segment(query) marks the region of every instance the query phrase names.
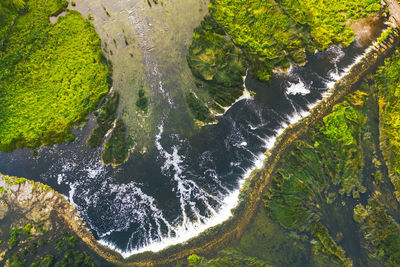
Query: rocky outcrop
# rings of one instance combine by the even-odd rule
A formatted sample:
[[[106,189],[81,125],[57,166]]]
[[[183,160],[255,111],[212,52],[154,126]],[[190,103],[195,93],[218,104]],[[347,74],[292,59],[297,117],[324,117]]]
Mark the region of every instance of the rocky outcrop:
[[[37,243],[33,246],[38,246],[37,242],[31,242],[31,240],[39,239],[45,237],[47,246],[45,249],[50,254],[64,236],[72,237],[74,235],[79,242],[78,247],[92,254],[94,257],[122,259],[120,255],[113,251],[99,244],[88,230],[74,207],[69,204],[66,198],[46,185],[21,178],[6,176],[0,174],[0,218],[1,222],[0,227],[0,263],[4,263],[14,254],[26,255],[25,251],[28,244]],[[11,241],[13,232],[17,232],[20,238],[14,246]],[[30,228],[29,234],[23,234],[21,231],[27,227]]]

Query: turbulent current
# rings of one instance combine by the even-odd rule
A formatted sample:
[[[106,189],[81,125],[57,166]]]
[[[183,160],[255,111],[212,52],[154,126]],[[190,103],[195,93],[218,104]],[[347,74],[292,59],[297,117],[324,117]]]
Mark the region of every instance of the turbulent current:
[[[132,153],[129,161],[119,167],[102,166],[100,159],[102,148],[92,149],[85,145],[85,141],[94,123],[93,117],[85,125],[76,131],[77,140],[72,143],[40,148],[39,156],[28,149],[17,150],[12,153],[0,153],[0,173],[24,177],[46,183],[65,195],[76,208],[95,236],[102,242],[118,250],[126,256],[136,252],[147,250],[157,251],[169,245],[184,241],[211,226],[221,222],[229,217],[238,200],[239,188],[251,170],[262,165],[265,151],[272,146],[275,137],[288,125],[306,115],[308,111],[346,71],[353,64],[358,60],[365,50],[353,44],[350,48],[330,47],[326,52],[319,52],[308,58],[308,63],[304,66],[293,66],[287,74],[276,74],[268,85],[254,80],[248,75],[245,80],[245,87],[257,94],[253,97],[243,97],[218,118],[218,123],[205,126],[183,137],[181,133],[168,126],[170,121],[167,113],[163,115],[153,136],[154,144],[146,153]],[[178,100],[171,97],[159,81],[160,89],[173,110]]]

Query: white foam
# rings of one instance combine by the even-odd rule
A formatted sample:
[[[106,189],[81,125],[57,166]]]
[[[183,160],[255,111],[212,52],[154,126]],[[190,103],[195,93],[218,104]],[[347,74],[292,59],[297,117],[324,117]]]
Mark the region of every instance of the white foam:
[[[177,184],[177,192],[180,202],[182,218],[183,218],[180,228],[191,228],[192,223],[187,213],[188,210],[196,215],[197,223],[201,224],[207,218],[198,211],[196,204],[192,199],[200,200],[207,205],[208,211],[209,213],[214,214],[215,210],[211,206],[206,204],[212,199],[218,203],[222,202],[218,198],[208,193],[201,188],[193,181],[183,175],[183,169],[184,157],[178,153],[179,147],[175,145],[171,148],[173,149],[172,153],[167,152],[162,146],[160,142],[163,131],[163,124],[161,123],[159,127],[159,132],[156,136],[156,146],[160,154],[165,160],[162,169],[163,173],[169,176],[173,173],[174,180]]]
[[[338,70],[336,63],[337,61],[333,64],[335,64],[335,69],[330,71],[330,75],[331,79],[330,81],[326,82],[326,87],[329,89],[333,88],[336,82],[340,80],[347,75],[353,66],[357,64],[373,49],[376,44],[376,42],[375,42],[367,48],[362,54],[358,56],[354,59],[352,64],[349,65],[341,71]],[[331,94],[330,91],[326,91],[323,95],[323,97],[327,97]],[[335,58],[338,60],[339,56]]]
[[[298,79],[300,80],[296,83],[290,83],[289,81],[289,85],[286,90],[286,93],[290,95],[298,95],[298,94],[302,95],[306,95],[310,93],[310,88],[305,85],[301,78]]]

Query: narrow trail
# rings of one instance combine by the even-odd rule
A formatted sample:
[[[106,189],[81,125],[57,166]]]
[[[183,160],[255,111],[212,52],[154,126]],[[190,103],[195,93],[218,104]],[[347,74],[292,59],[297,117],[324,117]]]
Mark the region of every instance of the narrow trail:
[[[394,0],[386,0],[389,8],[397,27],[387,39],[375,46],[365,55],[361,61],[353,66],[345,77],[337,82],[329,92],[329,96],[319,102],[317,106],[310,110],[310,114],[296,123],[287,127],[277,139],[273,147],[265,153],[267,157],[261,169],[254,170],[248,178],[241,191],[240,201],[233,214],[228,220],[221,224],[207,230],[196,237],[184,243],[169,247],[157,253],[145,252],[123,259],[120,254],[98,244],[87,231],[78,231],[78,235],[98,254],[110,263],[119,266],[142,266],[169,265],[173,262],[193,254],[205,254],[215,252],[238,240],[252,219],[263,197],[264,192],[281,158],[294,141],[308,132],[309,128],[314,125],[330,112],[334,105],[338,103],[348,94],[355,90],[358,84],[366,75],[374,72],[378,66],[383,65],[384,59],[391,55],[400,41],[398,27],[400,20],[400,4]]]

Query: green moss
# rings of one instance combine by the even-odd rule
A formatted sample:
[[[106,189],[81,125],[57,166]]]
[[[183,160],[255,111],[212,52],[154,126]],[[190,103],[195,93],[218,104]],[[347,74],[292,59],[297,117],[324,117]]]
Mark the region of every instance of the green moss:
[[[209,109],[199,98],[195,96],[193,92],[189,92],[186,96],[186,100],[187,104],[193,115],[197,120],[207,123],[213,122],[215,120]]]
[[[197,256],[199,255],[193,254],[188,257],[188,262],[189,266],[197,266],[199,263],[200,265],[201,259],[202,261],[201,257]]]
[[[13,227],[11,231],[10,238],[8,244],[9,242],[9,247],[10,249],[14,247],[18,244],[19,240],[18,238],[19,236],[22,232],[22,227],[19,228]]]
[[[67,141],[71,141],[73,137],[70,132],[73,124],[77,123],[83,119],[87,113],[93,110],[101,97],[108,91],[107,79],[108,75],[108,67],[102,63],[102,55],[100,41],[92,25],[84,19],[75,11],[70,11],[65,17],[59,17],[55,24],[50,23],[49,16],[56,15],[67,8],[68,2],[61,0],[30,0],[25,3],[25,11],[16,18],[14,23],[4,34],[4,39],[0,44],[0,151],[8,151],[25,146],[34,147]]]
[[[22,267],[24,266],[19,257],[17,254],[11,254],[9,258],[7,260],[7,265],[11,267]]]
[[[15,20],[17,16],[23,13],[25,8],[25,2],[20,0],[5,0],[0,3],[0,47],[4,46],[3,45],[4,39],[7,35],[7,34],[10,29],[12,24],[11,22]]]
[[[125,162],[129,155],[129,150],[131,143],[130,139],[126,135],[126,128],[124,123],[121,118],[116,120],[115,126],[108,141],[105,144],[105,150],[102,156],[102,159],[105,164],[119,165]]]
[[[32,227],[32,224],[29,223],[25,225],[23,229],[24,234],[26,235],[30,235]]]
[[[398,86],[400,83],[400,51],[396,51],[396,52],[391,59],[386,60],[385,65],[377,73],[376,78],[379,90],[379,105],[381,125],[381,142],[384,153],[385,159],[388,163],[391,180],[396,190],[395,195],[400,202],[400,103],[399,99],[400,95],[400,87]]]
[[[210,11],[213,17],[231,37],[234,44],[241,48],[245,55],[254,76],[261,80],[268,81],[275,66],[288,66],[289,59],[299,63],[305,61],[304,47],[311,44],[310,36],[301,26],[296,24],[281,8],[282,3],[278,3],[272,0],[264,1],[255,0],[247,1],[236,1],[216,0],[210,7]]]
[[[388,28],[388,29],[384,31],[382,35],[377,39],[377,44],[379,44],[385,42],[388,38],[393,32],[393,28]]]
[[[380,9],[380,2],[376,0],[348,1],[318,1],[314,0],[298,1],[287,0],[279,1],[270,0],[266,1],[254,0],[249,1],[235,0],[214,0],[210,6],[210,12],[212,17],[232,39],[233,43],[243,51],[255,77],[261,80],[269,80],[273,68],[277,66],[287,67],[288,62],[302,63],[305,59],[304,49],[312,53],[315,47],[323,50],[332,44],[348,45],[353,41],[354,33],[346,24],[348,19],[363,17],[368,13],[375,12]]]
[[[7,191],[8,190],[3,187],[0,187],[0,197],[2,197]]]
[[[119,94],[116,92],[112,92],[111,94],[107,95],[100,106],[100,110],[97,116],[96,120],[98,125],[92,132],[87,141],[88,145],[92,147],[99,146],[102,142],[105,135],[111,128],[114,121],[116,117],[116,113],[118,105],[119,99]]]
[[[341,210],[345,204],[351,203],[351,198],[360,198],[360,194],[365,193],[367,189],[363,184],[363,172],[364,162],[361,145],[362,139],[362,131],[366,128],[367,118],[365,113],[367,109],[366,101],[368,96],[365,92],[357,91],[346,97],[344,101],[333,108],[331,113],[309,130],[308,135],[294,142],[292,146],[282,159],[278,169],[273,177],[265,195],[265,205],[270,217],[286,229],[309,235],[314,239],[311,240],[315,250],[328,256],[346,266],[350,266],[353,262],[346,254],[343,248],[339,246],[331,235],[327,226],[332,219],[325,216]],[[368,85],[364,83],[363,88]]]
[[[243,256],[237,253],[233,253],[228,256],[222,256],[214,258],[210,260],[200,257],[194,254],[188,257],[188,266],[193,267],[221,267],[225,266],[234,267],[246,266],[263,267],[269,267],[266,263],[256,258]]]
[[[333,238],[330,235],[327,228],[325,227],[320,223],[316,223],[312,225],[311,230],[311,234],[318,240],[314,242],[313,243],[315,248],[320,251],[328,255],[335,257],[341,263],[345,266],[351,266],[353,265],[351,259],[347,258],[346,259],[345,252],[341,247],[337,245]]]
[[[85,252],[83,252],[74,250],[72,251],[68,251],[64,254],[63,258],[54,265],[56,267],[72,266],[81,267],[94,267],[95,265],[91,257]]]
[[[201,24],[194,30],[192,43],[188,52],[187,59],[193,74],[198,80],[196,95],[204,99],[205,107],[218,112],[223,112],[223,108],[231,105],[243,93],[243,83],[242,79],[248,67],[253,77],[263,81],[268,81],[273,73],[273,69],[277,67],[285,69],[289,67],[291,62],[300,64],[305,62],[307,53],[312,54],[317,49],[324,49],[333,44],[347,46],[354,40],[354,34],[349,26],[352,20],[363,17],[368,13],[380,11],[380,0],[321,1],[311,0],[300,1],[294,0],[275,1],[271,0],[264,1],[256,0],[245,1],[241,0],[213,0],[209,7],[210,15],[206,16]],[[200,115],[189,106],[196,119],[203,121],[208,116]]]
[[[146,113],[148,109],[149,101],[145,94],[145,93],[144,89],[140,88],[138,92],[138,100],[136,102],[136,106],[142,111]]]
[[[196,92],[205,92],[210,98],[209,108],[216,110],[218,112],[223,112],[223,108],[231,105],[236,99],[242,95],[243,87],[243,77],[246,73],[246,69],[243,55],[240,49],[236,47],[215,20],[211,16],[206,16],[200,26],[195,29],[193,35],[193,41],[189,49],[187,57],[188,62],[193,74],[197,79],[197,85],[198,89]],[[187,97],[188,105],[195,118],[201,121],[209,119],[207,112],[200,112],[195,105],[191,93]]]
[[[371,241],[371,242],[375,248],[375,250],[371,257],[383,258],[389,266],[396,266],[400,261],[400,227],[396,221],[387,213],[383,204],[378,199],[377,194],[369,199],[366,208],[359,204],[354,208],[354,219],[361,224],[365,238]]]

